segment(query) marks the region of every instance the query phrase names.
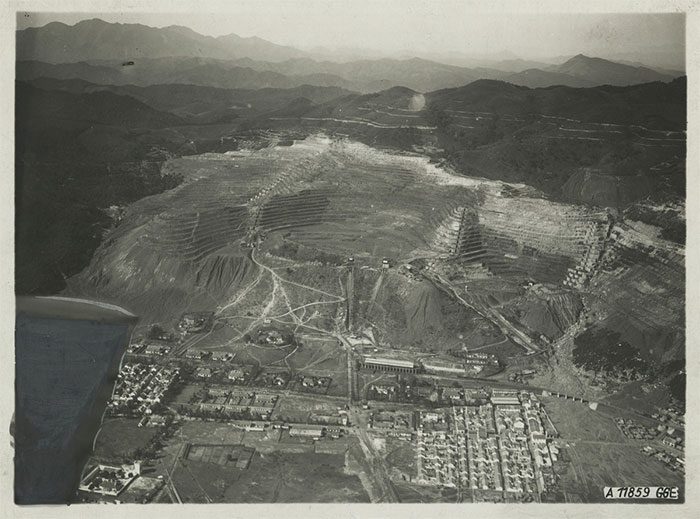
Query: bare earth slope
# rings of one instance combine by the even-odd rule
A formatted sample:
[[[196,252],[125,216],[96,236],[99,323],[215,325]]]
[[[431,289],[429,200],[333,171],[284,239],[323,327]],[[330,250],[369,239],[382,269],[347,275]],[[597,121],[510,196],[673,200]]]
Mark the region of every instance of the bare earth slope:
[[[522,353],[544,352],[563,335],[591,321],[618,331],[650,358],[668,360],[682,355],[682,319],[676,309],[683,307],[683,249],[655,235],[650,226],[616,223],[606,211],[550,201],[531,187],[456,175],[418,155],[391,154],[351,141],[316,136],[285,146],[174,159],[165,164],[165,171],[186,178],[178,188],[135,202],[99,249],[88,268],[70,281],[70,292],[124,304],[150,322],[173,326],[183,311],[214,311],[215,329],[202,343],[215,348],[237,340],[267,319],[293,327],[296,331],[333,336],[345,330],[370,330],[381,343],[400,349],[434,352],[510,342]],[[674,337],[649,352],[649,344],[661,337]],[[648,304],[649,298],[668,298],[665,304]],[[610,283],[618,283],[620,290],[609,290]]]

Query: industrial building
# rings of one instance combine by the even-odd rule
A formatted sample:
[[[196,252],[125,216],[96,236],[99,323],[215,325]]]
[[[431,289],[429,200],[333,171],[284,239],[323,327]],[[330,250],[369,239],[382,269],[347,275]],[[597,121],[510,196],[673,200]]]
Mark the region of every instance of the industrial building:
[[[417,368],[414,362],[410,361],[380,357],[370,357],[368,356],[363,359],[361,363],[362,368],[368,369],[409,373],[417,373]]]
[[[292,436],[311,437],[315,439],[320,438],[324,435],[325,427],[321,426],[305,425],[295,425],[289,428],[289,435]]]
[[[493,405],[506,406],[519,406],[521,405],[520,401],[517,396],[492,396],[490,400]]]
[[[422,364],[425,370],[430,373],[444,373],[460,375],[464,375],[466,371],[463,363],[440,359],[427,359],[422,361]]]

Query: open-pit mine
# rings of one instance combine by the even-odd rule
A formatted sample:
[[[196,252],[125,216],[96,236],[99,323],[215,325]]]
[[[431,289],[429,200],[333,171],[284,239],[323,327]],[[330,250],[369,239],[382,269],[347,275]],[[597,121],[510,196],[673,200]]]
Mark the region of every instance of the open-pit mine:
[[[165,163],[164,170],[184,176],[181,186],[128,206],[83,273],[72,279],[68,292],[126,305],[143,317],[143,323],[174,328],[183,312],[213,312],[213,325],[206,335],[197,339],[200,348],[235,350],[244,336],[263,324],[276,323],[297,333],[333,337],[343,334],[371,335],[374,344],[387,348],[433,354],[478,349],[501,357],[505,365],[523,356],[538,355],[539,377],[548,377],[555,368],[567,369],[567,376],[551,378],[551,383],[573,392],[581,376],[570,362],[573,337],[586,328],[610,329],[640,347],[639,354],[645,360],[670,361],[682,349],[684,249],[660,238],[654,227],[622,219],[614,211],[554,202],[532,187],[462,176],[417,154],[394,154],[348,140],[315,135],[288,145],[178,158]]]

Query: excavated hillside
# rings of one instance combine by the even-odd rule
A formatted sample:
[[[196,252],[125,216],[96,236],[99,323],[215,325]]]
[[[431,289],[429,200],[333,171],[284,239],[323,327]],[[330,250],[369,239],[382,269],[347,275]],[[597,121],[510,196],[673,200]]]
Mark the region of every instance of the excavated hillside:
[[[685,191],[686,105],[686,78],[678,78],[670,83],[657,82],[623,87],[574,88],[562,86],[530,89],[501,81],[481,80],[462,86],[419,95],[408,89],[394,88],[372,95],[348,95],[310,107],[304,114],[295,108],[256,122],[264,126],[316,129],[347,136],[371,145],[430,153],[437,160],[444,160],[462,174],[531,185],[560,201],[621,208],[647,197],[663,200],[681,195]]]
[[[122,304],[142,316],[144,322],[172,328],[184,311],[212,311],[216,319],[208,341],[215,347],[241,340],[243,335],[264,322],[274,322],[302,333],[333,335],[371,330],[378,344],[394,348],[438,352],[466,348],[502,348],[510,354],[541,351],[593,314],[643,349],[651,341],[677,333],[684,278],[680,248],[659,237],[646,241],[646,228],[617,222],[607,211],[552,201],[532,187],[457,175],[419,155],[387,153],[353,141],[314,136],[290,145],[172,159],[163,168],[184,178],[183,183],[172,190],[140,200],[127,209],[121,221],[103,243],[87,269],[70,280],[69,292]],[[656,355],[666,360],[683,354],[676,341],[655,343]],[[661,300],[672,297],[670,308]]]

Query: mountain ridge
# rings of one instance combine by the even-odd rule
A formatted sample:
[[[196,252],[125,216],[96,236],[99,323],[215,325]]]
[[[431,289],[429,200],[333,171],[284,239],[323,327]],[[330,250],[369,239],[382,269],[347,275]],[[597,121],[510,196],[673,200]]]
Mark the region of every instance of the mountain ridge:
[[[503,61],[503,69],[483,66],[469,68],[418,57],[362,59],[339,62],[315,59],[314,55],[301,50],[276,44],[255,36],[243,37],[233,34],[216,37],[203,35],[187,27],[174,25],[158,28],[137,24],[108,23],[99,19],[90,19],[71,26],[58,22],[52,22],[42,27],[25,29],[16,32],[18,62],[41,62],[55,67],[52,72],[44,71],[41,75],[66,79],[75,78],[106,84],[141,84],[181,83],[226,88],[261,88],[266,87],[289,88],[305,83],[320,86],[335,86],[364,93],[380,91],[392,86],[405,86],[421,93],[468,84],[479,79],[498,79],[531,87],[558,85],[581,87],[609,84],[621,86],[656,81],[670,81],[675,76],[657,71],[645,66],[635,66],[579,54],[558,65],[547,65],[543,62],[514,59]],[[148,62],[148,71],[139,66]],[[532,65],[528,68],[517,70],[521,65]],[[36,75],[19,78],[32,79],[40,76]],[[92,66],[106,67],[93,71]],[[122,67],[124,63],[134,66]]]
[[[260,38],[243,38],[232,33],[218,38],[203,35],[184,26],[171,26],[160,28],[139,24],[110,23],[96,18],[69,25],[59,22],[52,22],[42,27],[33,27],[16,31],[18,60],[35,60],[50,63],[61,63],[102,59],[137,59],[145,57],[161,57],[177,55],[211,57],[224,59],[244,56],[276,61],[304,55],[300,50],[276,44]]]

